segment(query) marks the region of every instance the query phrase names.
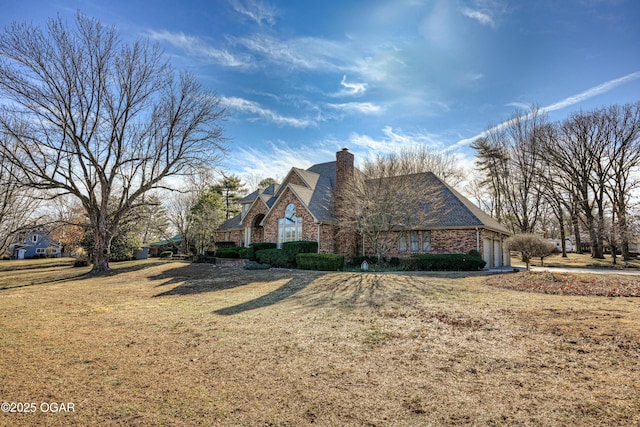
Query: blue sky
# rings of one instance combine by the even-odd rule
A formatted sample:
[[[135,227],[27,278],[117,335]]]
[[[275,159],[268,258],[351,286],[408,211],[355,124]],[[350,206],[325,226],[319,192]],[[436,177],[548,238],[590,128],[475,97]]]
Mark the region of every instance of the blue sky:
[[[117,27],[124,39],[148,38],[162,47],[177,69],[188,69],[223,99],[231,114],[225,125],[230,151],[223,166],[251,182],[268,176],[282,178],[292,166],[301,167],[332,160],[336,151],[346,146],[360,159],[411,144],[425,144],[435,149],[450,149],[470,171],[474,154],[468,144],[490,126],[506,121],[516,108],[536,104],[547,112],[556,121],[575,111],[640,100],[640,5],[637,0],[542,0],[530,1],[482,0],[306,1],[244,0],[120,1],[25,0],[4,5],[0,23],[3,27],[13,20],[41,24],[58,13],[71,21],[76,10]]]

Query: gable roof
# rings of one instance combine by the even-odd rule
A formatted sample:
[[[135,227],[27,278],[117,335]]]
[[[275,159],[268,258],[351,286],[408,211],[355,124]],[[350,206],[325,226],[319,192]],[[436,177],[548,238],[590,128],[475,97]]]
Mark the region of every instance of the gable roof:
[[[293,167],[283,182],[279,187],[272,198],[266,203],[270,209],[284,193],[288,189],[294,193],[294,194],[317,222],[331,222],[336,221],[332,211],[333,189],[335,185],[336,165],[336,161],[313,165],[305,170]],[[305,185],[288,182],[294,174],[298,176]],[[269,216],[268,212],[265,218]]]
[[[429,196],[421,204],[424,210],[430,213],[424,221],[418,225],[429,228],[471,228],[480,227],[506,234],[512,234],[509,230],[479,208],[468,199],[431,172],[416,174],[412,181],[424,188],[429,189]]]

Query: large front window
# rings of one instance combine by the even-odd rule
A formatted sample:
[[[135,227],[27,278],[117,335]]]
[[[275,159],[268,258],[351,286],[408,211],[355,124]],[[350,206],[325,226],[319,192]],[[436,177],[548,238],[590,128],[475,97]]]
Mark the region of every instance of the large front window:
[[[296,217],[296,207],[293,203],[286,206],[285,217],[279,219],[278,242],[278,246],[285,242],[301,240],[302,232],[302,217]]]

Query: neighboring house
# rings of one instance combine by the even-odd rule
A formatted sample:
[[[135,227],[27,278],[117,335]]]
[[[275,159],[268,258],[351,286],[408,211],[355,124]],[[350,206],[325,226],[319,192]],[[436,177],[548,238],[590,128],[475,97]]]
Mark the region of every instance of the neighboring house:
[[[143,249],[136,256],[137,259],[144,259],[150,256],[154,257],[159,256],[159,254],[165,251],[171,251],[175,253],[178,253],[182,243],[182,235],[176,235],[170,239],[163,240],[149,243],[147,245],[143,245]]]
[[[25,259],[41,257],[60,257],[62,253],[62,244],[51,239],[44,227],[37,227],[30,230],[26,230],[18,232],[13,241],[9,246],[9,251],[12,259]]]
[[[565,247],[567,252],[573,252],[573,243],[569,237],[568,237],[566,238],[565,239]],[[549,239],[550,242],[554,243],[558,252],[562,252],[562,241],[559,239]]]
[[[336,153],[336,161],[314,165],[307,169],[292,168],[281,184],[255,191],[241,200],[242,213],[222,224],[216,234],[216,241],[232,242],[239,246],[247,246],[254,242],[274,242],[280,246],[283,242],[299,240],[312,240],[318,242],[319,252],[344,254],[348,259],[361,253],[371,254],[358,237],[348,242],[338,236],[338,222],[334,214],[335,191],[348,182],[348,178],[354,175],[354,156],[346,148]],[[487,262],[487,267],[509,266],[509,253],[504,248],[503,242],[512,233],[455,190],[431,173],[422,173],[415,176],[416,186],[424,185],[434,189],[440,202],[424,201],[425,210],[436,206],[438,211],[422,224],[412,224],[409,230],[397,230],[402,236],[395,247],[386,256],[406,256],[417,253],[466,253],[473,249],[478,250]]]

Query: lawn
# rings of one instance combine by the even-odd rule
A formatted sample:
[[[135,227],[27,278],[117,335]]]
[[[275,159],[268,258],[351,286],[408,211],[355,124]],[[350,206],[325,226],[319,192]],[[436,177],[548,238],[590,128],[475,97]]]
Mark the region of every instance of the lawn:
[[[285,426],[320,425],[324,426],[515,425],[637,426],[640,420],[640,298],[554,295],[495,286],[509,276],[455,273],[321,273],[285,270],[253,271],[202,264],[150,261],[116,264],[114,274],[98,278],[80,276],[85,270],[56,266],[17,272],[0,271],[0,393],[3,402],[36,403],[36,413],[0,413],[0,426],[65,425],[141,426],[154,425]],[[52,403],[65,403],[65,411],[51,413]],[[53,268],[50,282],[40,273]]]

